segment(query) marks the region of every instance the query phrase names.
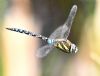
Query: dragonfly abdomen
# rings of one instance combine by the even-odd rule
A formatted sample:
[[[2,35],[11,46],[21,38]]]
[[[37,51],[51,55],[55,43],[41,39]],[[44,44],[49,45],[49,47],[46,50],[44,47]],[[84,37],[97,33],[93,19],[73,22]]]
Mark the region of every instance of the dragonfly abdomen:
[[[27,35],[36,37],[46,41],[48,40],[48,38],[39,34],[25,30],[16,28],[6,28],[6,29],[17,32],[22,33]]]

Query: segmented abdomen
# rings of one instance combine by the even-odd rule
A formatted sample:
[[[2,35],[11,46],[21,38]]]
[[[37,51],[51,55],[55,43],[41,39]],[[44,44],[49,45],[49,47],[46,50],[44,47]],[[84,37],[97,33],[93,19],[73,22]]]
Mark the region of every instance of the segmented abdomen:
[[[48,38],[43,36],[39,34],[36,34],[36,33],[25,30],[20,29],[16,28],[6,28],[6,29],[17,32],[27,34],[25,35],[33,36],[39,38],[43,40],[46,40],[47,42]]]

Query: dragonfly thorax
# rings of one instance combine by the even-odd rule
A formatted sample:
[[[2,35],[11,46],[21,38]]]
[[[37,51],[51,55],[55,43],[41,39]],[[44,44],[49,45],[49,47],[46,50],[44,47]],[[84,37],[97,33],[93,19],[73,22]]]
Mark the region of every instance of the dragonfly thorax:
[[[64,52],[69,53],[70,51],[71,46],[71,42],[68,40],[60,39],[57,41],[56,42],[54,45],[54,46]]]
[[[54,46],[64,52],[69,53],[76,53],[78,50],[76,46],[77,45],[72,44],[69,40],[60,39],[57,41],[56,42],[54,45]]]

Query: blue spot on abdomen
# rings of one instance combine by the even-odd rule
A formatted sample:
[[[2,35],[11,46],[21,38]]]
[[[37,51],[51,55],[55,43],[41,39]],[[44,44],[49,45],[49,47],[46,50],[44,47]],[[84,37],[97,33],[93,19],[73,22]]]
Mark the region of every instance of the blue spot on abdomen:
[[[54,40],[53,39],[49,39],[48,38],[47,43],[52,45],[54,42]]]

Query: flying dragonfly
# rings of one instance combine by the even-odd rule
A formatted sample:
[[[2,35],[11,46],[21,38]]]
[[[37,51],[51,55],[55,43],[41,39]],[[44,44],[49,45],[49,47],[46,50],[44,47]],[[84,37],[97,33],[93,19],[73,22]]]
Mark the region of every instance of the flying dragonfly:
[[[15,28],[6,28],[6,29],[17,32],[22,33],[35,37],[39,38],[47,42],[48,44],[38,49],[37,54],[36,52],[36,56],[42,58],[48,55],[53,49],[53,48],[57,48],[62,51],[66,53],[75,53],[79,50],[78,49],[75,44],[71,43],[72,42],[67,39],[69,35],[72,24],[77,11],[77,5],[73,5],[73,7],[72,7],[70,12],[68,18],[63,25],[58,27],[49,37],[46,37],[36,33],[21,29]]]

